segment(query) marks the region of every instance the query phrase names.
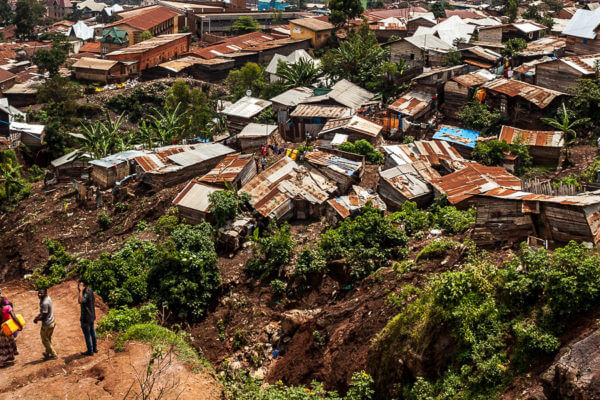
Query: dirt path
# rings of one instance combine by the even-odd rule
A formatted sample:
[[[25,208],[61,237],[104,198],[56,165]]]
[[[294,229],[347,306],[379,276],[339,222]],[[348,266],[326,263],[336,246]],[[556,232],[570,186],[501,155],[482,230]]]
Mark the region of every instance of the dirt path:
[[[57,324],[53,339],[58,356],[56,360],[42,361],[43,348],[39,335],[39,326],[32,322],[38,311],[38,301],[36,292],[28,289],[3,287],[4,293],[14,304],[16,312],[23,315],[27,324],[17,339],[19,354],[14,365],[0,369],[0,400],[20,398],[25,399],[75,399],[83,398],[108,399],[123,398],[136,376],[136,371],[143,370],[149,358],[151,348],[147,345],[139,343],[128,343],[123,352],[115,353],[111,341],[99,339],[98,346],[99,353],[93,357],[84,357],[79,354],[86,349],[79,323],[79,306],[76,299],[76,282],[67,282],[48,290],[54,305],[54,313]],[[221,387],[207,371],[202,371],[197,374],[192,373],[189,368],[175,359],[163,376],[162,381],[174,387],[170,395],[164,398],[174,398],[181,392],[180,399],[198,399],[215,400],[220,398]],[[98,318],[106,314],[106,306],[98,301],[96,313]]]

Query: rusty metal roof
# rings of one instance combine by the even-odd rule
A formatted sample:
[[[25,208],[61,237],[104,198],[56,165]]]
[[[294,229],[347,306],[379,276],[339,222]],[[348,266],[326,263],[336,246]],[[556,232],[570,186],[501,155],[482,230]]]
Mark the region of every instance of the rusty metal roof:
[[[441,158],[451,162],[465,162],[463,158],[447,141],[434,140],[429,141],[417,141],[407,144],[382,146],[386,153],[386,157],[392,160],[395,165],[401,165],[413,163],[419,161],[425,161],[434,166],[439,166]]]
[[[566,205],[583,206],[583,207],[600,204],[600,196],[597,192],[587,193],[576,195],[557,196],[537,194],[526,192],[516,189],[504,187],[496,187],[478,195],[505,199],[529,201],[538,201]]]
[[[432,193],[430,182],[440,178],[440,174],[427,163],[419,161],[414,163],[401,165],[380,172],[380,177],[387,182],[405,198],[411,199]]]
[[[290,114],[290,116],[295,117],[320,118],[339,118],[349,116],[351,112],[350,108],[335,106],[312,105],[308,104],[299,104]]]
[[[600,60],[600,53],[577,56],[564,57],[553,61],[557,61],[566,64],[572,68],[585,75],[589,75],[596,74],[596,65]]]
[[[298,165],[288,157],[283,157],[243,186],[241,190],[250,194],[250,203],[263,217],[272,217],[277,219],[283,217],[289,210],[293,209],[293,200],[297,198],[306,200],[314,204],[323,204],[337,188],[333,182],[319,173]]]
[[[251,154],[243,154],[238,153],[236,154],[229,154],[222,160],[210,171],[199,179],[200,182],[212,184],[220,184],[224,181],[229,183],[234,181],[242,171],[249,163],[253,163],[253,159]]]
[[[457,76],[451,79],[462,85],[462,86],[469,87],[479,86],[487,82],[496,78],[497,76],[485,69],[480,69],[482,70],[475,71],[465,75]]]
[[[370,201],[373,207],[377,208],[383,211],[387,211],[387,206],[377,193],[371,193],[367,190],[359,186],[355,185],[352,188],[353,193],[346,196],[342,196],[328,200],[328,204],[343,218],[350,217],[351,213],[362,208],[366,203]]]
[[[353,115],[355,116],[328,120],[325,125],[319,133],[319,135],[341,128],[342,128],[364,134],[371,137],[377,137],[383,129],[383,126],[371,121],[366,118],[359,115]]]
[[[519,81],[500,78],[499,79],[493,80],[483,85],[482,87],[492,91],[504,94],[510,97],[520,97],[543,109],[553,102],[552,101],[558,97],[567,95],[564,93]]]
[[[221,189],[209,186],[197,180],[191,180],[185,187],[176,197],[173,201],[173,204],[177,206],[181,206],[203,212],[208,212],[211,204],[209,200],[209,195],[217,191],[223,190]]]
[[[432,99],[430,94],[419,92],[415,92],[411,91],[411,92],[406,93],[399,98],[392,104],[388,106],[388,109],[407,116],[416,117],[427,110],[432,102]]]
[[[563,38],[549,37],[545,37],[528,43],[526,48],[520,54],[524,56],[547,55],[553,56],[555,51],[565,47],[566,45],[566,40]]]
[[[354,161],[343,157],[322,151],[312,151],[314,152],[309,152],[304,155],[305,159],[310,163],[318,167],[324,167],[347,176],[353,176],[362,169],[362,162],[358,161]]]
[[[510,144],[519,136],[525,145],[531,146],[550,147],[563,147],[565,143],[562,131],[542,131],[526,130],[507,126],[503,126],[498,138],[501,142],[503,140]]]
[[[507,172],[504,168],[486,166],[476,163],[469,163],[462,169],[432,181],[432,184],[441,192],[446,194],[450,203],[454,205],[459,203],[475,195],[488,192],[492,189],[502,187],[517,190],[521,190],[521,180]]]

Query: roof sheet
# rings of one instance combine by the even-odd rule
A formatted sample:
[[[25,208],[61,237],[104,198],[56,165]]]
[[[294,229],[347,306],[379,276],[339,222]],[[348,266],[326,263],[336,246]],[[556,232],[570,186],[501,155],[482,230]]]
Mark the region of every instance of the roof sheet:
[[[299,104],[290,114],[290,116],[295,117],[322,118],[338,118],[350,115],[351,111],[349,108],[336,106],[310,105],[312,104]]]
[[[82,40],[89,40],[94,38],[94,29],[86,24],[82,21],[79,21],[70,27],[68,35],[72,35],[71,34],[78,38]]]
[[[452,49],[452,44],[448,44],[448,43],[430,33],[419,34],[415,33],[415,35],[408,37],[404,38],[404,40],[423,50],[433,50],[448,51]]]
[[[432,138],[435,139],[447,141],[456,144],[468,147],[473,148],[475,147],[476,141],[479,136],[479,132],[451,126],[447,125],[441,125],[436,132]]]
[[[595,54],[583,55],[579,56],[561,57],[558,61],[566,64],[572,68],[586,75],[595,74],[596,72],[596,66],[599,61],[600,63],[600,52]]]
[[[301,103],[304,100],[314,95],[313,90],[305,87],[296,87],[288,90],[270,99],[274,103],[281,104],[287,106],[294,106]]]
[[[392,159],[395,165],[400,165],[409,164],[420,161],[424,161],[434,166],[440,165],[440,160],[446,160],[450,162],[465,162],[463,158],[448,142],[437,140],[424,141],[420,140],[408,144],[392,145],[382,146],[385,152],[387,157]]]
[[[179,39],[186,36],[190,36],[190,33],[183,33],[181,34],[166,34],[157,36],[152,38],[121,49],[119,49],[107,54],[107,57],[124,54],[135,54],[144,53]]]
[[[452,204],[457,204],[477,194],[485,193],[492,189],[502,187],[506,187],[517,190],[521,190],[521,180],[507,172],[503,167],[490,167],[475,163],[468,163],[463,169],[444,176],[433,181],[432,184],[448,197],[448,201]]]
[[[479,86],[487,82],[496,78],[497,76],[485,69],[480,69],[480,70],[472,72],[468,74],[453,77],[452,79],[463,86],[470,87]]]
[[[87,68],[101,70],[109,70],[120,62],[116,60],[106,60],[102,59],[92,58],[83,57],[74,63],[71,67],[78,68]]]
[[[581,206],[584,207],[594,205],[598,205],[600,202],[600,195],[588,193],[577,195],[558,196],[537,194],[521,191],[517,189],[506,187],[496,187],[478,195],[505,199],[531,201],[536,201],[567,205]]]
[[[279,54],[275,54],[267,66],[265,71],[272,74],[276,74],[277,72],[278,63],[280,60],[290,64],[295,64],[302,60],[312,62],[316,66],[320,63],[314,59],[303,49],[299,49],[286,56]]]
[[[353,176],[362,169],[362,162],[350,160],[346,158],[323,151],[315,151],[311,152],[305,153],[304,158],[310,163],[316,166],[328,168],[336,172],[349,176]]]
[[[547,29],[545,26],[529,21],[525,22],[523,22],[513,23],[512,26],[525,33],[529,33],[533,32],[540,31]]]
[[[101,46],[100,42],[88,42],[83,45],[79,50],[80,53],[86,52],[91,53],[101,53]]]
[[[588,39],[595,39],[597,34],[595,30],[600,24],[600,8],[598,8],[593,11],[583,9],[579,9],[571,19],[565,30],[562,33],[563,35],[572,36]]]
[[[191,180],[177,196],[173,201],[173,204],[177,206],[181,206],[202,212],[208,212],[211,204],[209,199],[209,195],[217,191],[221,191],[222,189],[215,188],[202,183],[197,180]]]
[[[562,131],[542,131],[526,130],[507,126],[503,126],[497,140],[503,140],[510,144],[519,137],[524,142],[522,143],[529,146],[552,147],[563,147],[565,143]]]
[[[354,116],[337,119],[328,120],[320,132],[319,135],[326,133],[330,131],[342,128],[360,133],[372,137],[377,137],[384,127],[359,115],[354,115]]]
[[[276,41],[276,37],[260,32],[252,32],[250,33],[231,37],[219,43],[207,47],[194,49],[190,52],[195,55],[206,59],[210,59],[227,54],[234,53],[238,51],[248,49],[262,43]]]
[[[308,29],[314,31],[332,30],[334,27],[334,25],[328,22],[315,18],[302,18],[298,19],[294,19],[289,21],[291,25],[292,24],[300,26]]]
[[[418,116],[422,112],[426,110],[432,102],[431,94],[411,91],[403,95],[391,104],[388,108],[403,115],[414,117]]]
[[[142,30],[149,30],[155,26],[160,24],[179,15],[178,12],[167,7],[161,6],[155,6],[145,9],[135,10],[137,13],[107,25],[106,27],[117,26],[124,24]],[[118,15],[124,16],[126,14],[123,13]]]
[[[225,115],[238,117],[245,118],[251,118],[257,115],[265,109],[271,106],[273,104],[269,101],[252,97],[246,96],[222,110],[221,113]]]
[[[328,204],[343,218],[350,217],[351,213],[362,208],[367,202],[371,202],[372,206],[383,211],[387,211],[387,206],[377,193],[371,193],[367,190],[359,186],[355,185],[352,188],[352,193],[350,195],[337,197],[333,199],[328,200]]]
[[[199,181],[210,184],[221,184],[224,182],[233,182],[247,165],[254,162],[253,158],[251,154],[243,154],[245,155],[239,154],[229,154],[222,160],[210,171],[199,179]]]
[[[520,53],[525,56],[546,55],[554,55],[555,51],[565,47],[566,45],[566,40],[563,38],[549,37],[545,37],[528,43],[526,48]]]
[[[262,124],[254,123],[249,123],[238,133],[237,138],[253,138],[266,137],[271,135],[277,129],[277,125]]]
[[[504,94],[510,97],[520,97],[534,104],[541,109],[547,107],[556,97],[567,95],[564,93],[526,83],[521,81],[511,80],[501,78],[499,79],[493,80],[483,85],[486,89]]]
[[[53,160],[50,164],[55,168],[76,160],[82,158],[89,158],[90,156],[89,154],[85,153],[86,154],[81,154],[79,150],[74,150],[58,158]]]
[[[309,103],[321,102],[330,99],[332,99],[344,106],[348,107],[355,110],[367,103],[376,95],[345,79],[342,79],[334,84],[329,92],[325,94],[305,99],[304,102]]]
[[[440,174],[427,163],[420,161],[413,163],[400,165],[380,172],[380,177],[388,183],[403,196],[408,199],[411,199],[432,193],[432,189],[429,182],[440,178]]]

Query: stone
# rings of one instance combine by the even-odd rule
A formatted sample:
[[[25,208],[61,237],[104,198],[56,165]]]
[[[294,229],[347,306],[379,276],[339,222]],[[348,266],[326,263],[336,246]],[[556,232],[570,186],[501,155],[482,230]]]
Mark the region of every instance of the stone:
[[[303,310],[295,309],[286,312],[282,314],[281,327],[285,335],[291,335],[302,325],[306,323],[312,319],[316,314],[320,312],[320,309],[310,310]]]

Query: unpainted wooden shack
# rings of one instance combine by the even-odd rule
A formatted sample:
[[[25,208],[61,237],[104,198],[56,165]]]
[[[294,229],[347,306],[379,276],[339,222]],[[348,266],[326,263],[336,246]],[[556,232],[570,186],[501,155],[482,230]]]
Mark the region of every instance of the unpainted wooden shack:
[[[89,163],[92,167],[90,177],[95,184],[103,188],[111,187],[117,182],[123,179],[134,172],[135,168],[133,162],[134,158],[145,154],[145,152],[133,150],[118,153],[102,158],[89,161]]]
[[[180,217],[190,224],[198,224],[205,220],[211,222],[210,209],[210,203],[209,195],[223,189],[208,185],[195,179],[194,179],[189,182],[173,201],[173,205],[177,208]]]
[[[54,160],[50,164],[51,170],[57,179],[63,181],[75,179],[80,179],[88,174],[89,166],[88,161],[91,157],[87,154],[83,154],[77,149]]]
[[[461,108],[471,101],[474,97],[475,93],[480,86],[496,78],[496,75],[484,69],[477,70],[468,74],[456,76],[444,84],[444,102],[442,106],[444,113],[450,117],[457,117]]]
[[[272,103],[269,101],[247,96],[246,95],[220,112],[227,117],[227,126],[230,134],[234,134],[238,133],[248,124],[263,111],[270,107]]]
[[[535,74],[536,84],[546,88],[567,92],[572,88],[577,85],[579,79],[593,78],[597,74],[596,63],[600,61],[600,53],[587,55],[566,57],[550,60],[546,62],[540,63],[535,66]]]
[[[521,129],[508,126],[503,126],[499,135],[498,140],[510,143],[520,142],[528,147],[533,163],[538,164],[543,164],[556,165],[560,157],[561,151],[565,144],[563,133],[560,131],[538,131]]]
[[[373,207],[377,208],[383,211],[387,211],[387,205],[380,197],[378,194],[357,185],[353,185],[351,192],[347,195],[333,198],[327,201],[328,206],[326,212],[326,219],[333,225],[335,225],[347,218],[358,214],[363,207],[368,203]]]
[[[205,175],[198,179],[200,182],[217,187],[226,188],[239,189],[253,178],[257,173],[256,166],[252,154],[237,154],[228,154],[210,171]]]
[[[359,115],[352,116],[336,119],[329,119],[318,134],[319,138],[326,141],[332,141],[336,134],[341,134],[346,135],[346,140],[352,142],[363,139],[376,146],[380,138],[383,126],[364,117]]]
[[[266,145],[269,139],[278,130],[277,125],[260,124],[256,123],[250,123],[243,128],[240,133],[236,135],[237,143],[239,147],[242,151],[257,151],[262,145]]]
[[[440,174],[427,163],[420,161],[414,163],[401,165],[379,172],[380,178],[378,188],[378,192],[389,208],[399,210],[404,202],[409,201],[414,201],[420,206],[426,206],[434,199],[434,192],[430,182],[440,178]]]
[[[307,162],[318,170],[324,175],[331,179],[337,184],[340,193],[345,193],[353,183],[359,182],[364,172],[365,162],[365,157],[361,155],[346,152],[334,149],[320,149],[316,151],[306,153],[304,157]]]

